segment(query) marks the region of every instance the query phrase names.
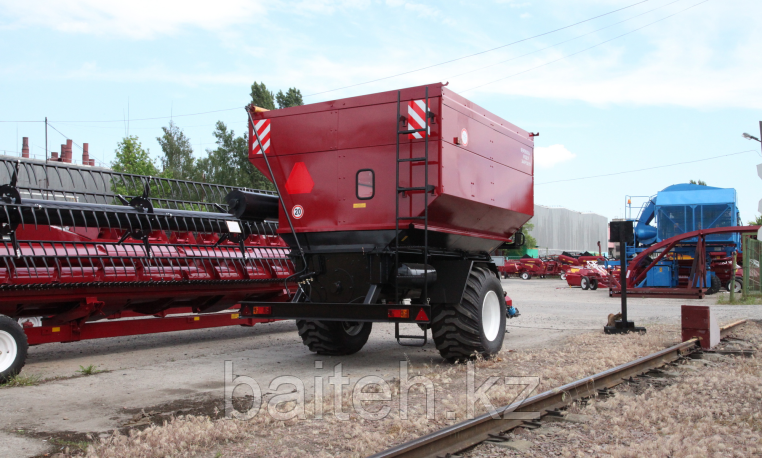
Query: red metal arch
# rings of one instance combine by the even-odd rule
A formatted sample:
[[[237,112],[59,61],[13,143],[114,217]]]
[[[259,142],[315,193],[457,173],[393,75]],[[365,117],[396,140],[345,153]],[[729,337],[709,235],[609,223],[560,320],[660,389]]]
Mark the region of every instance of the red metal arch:
[[[628,288],[633,287],[643,280],[650,269],[654,266],[670,251],[679,243],[684,240],[698,237],[696,255],[694,258],[694,264],[691,273],[691,284],[688,286],[698,287],[700,283],[704,282],[704,275],[696,275],[704,272],[705,266],[705,236],[715,234],[757,232],[761,226],[732,226],[728,227],[723,227],[697,230],[675,236],[653,245],[636,256],[628,265],[627,279],[627,284]],[[641,267],[647,257],[661,248],[666,248],[652,262],[645,267]]]

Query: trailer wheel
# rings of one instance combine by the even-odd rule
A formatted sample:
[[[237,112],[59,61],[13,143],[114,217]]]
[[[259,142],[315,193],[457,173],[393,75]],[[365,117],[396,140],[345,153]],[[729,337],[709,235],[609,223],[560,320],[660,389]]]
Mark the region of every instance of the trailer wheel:
[[[560,279],[565,281],[566,279],[566,273],[564,272],[563,271],[560,275]]]
[[[4,383],[9,379],[20,372],[24,365],[26,360],[28,347],[27,339],[22,327],[14,320],[5,316],[0,316],[0,383]]]
[[[311,351],[323,355],[337,356],[354,354],[360,350],[368,340],[372,327],[372,323],[368,322],[309,321],[302,320],[296,322],[299,335]]]
[[[743,282],[742,278],[736,277],[733,282],[732,284],[734,288],[734,292],[737,293],[741,293],[743,289]]]
[[[585,276],[584,276],[581,278],[580,285],[583,290],[588,290],[590,287],[590,281],[589,277]]]
[[[477,354],[488,356],[497,354],[502,347],[505,333],[506,305],[502,288],[498,279],[487,269],[477,267],[472,270],[469,276],[461,303],[436,306],[433,312],[432,333],[436,346],[442,357],[452,362],[471,359]]]
[[[531,274],[528,272],[524,272],[521,274],[521,278],[524,280],[528,280],[532,278]]]
[[[592,278],[591,280],[590,278],[590,290],[597,290],[598,286],[598,281],[596,278]]]
[[[715,275],[711,275],[710,286],[707,290],[706,293],[708,295],[714,294],[720,291],[721,287],[721,282],[719,278]]]

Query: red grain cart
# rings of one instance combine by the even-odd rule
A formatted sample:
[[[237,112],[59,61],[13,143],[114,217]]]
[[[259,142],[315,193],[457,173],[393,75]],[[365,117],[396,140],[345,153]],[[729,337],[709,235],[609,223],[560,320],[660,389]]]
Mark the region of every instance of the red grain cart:
[[[476,353],[494,355],[503,345],[506,306],[497,270],[488,253],[511,243],[511,238],[533,214],[533,135],[449,90],[443,83],[417,87],[271,111],[250,107],[250,161],[277,185],[285,211],[280,214],[279,235],[286,241],[296,262],[300,289],[290,303],[247,301],[242,304],[250,317],[295,319],[304,342],[313,352],[336,355],[355,353],[365,345],[373,322],[394,322],[398,341],[425,344],[429,328],[442,357],[453,360],[469,358]],[[420,324],[424,335],[401,336],[400,323]]]

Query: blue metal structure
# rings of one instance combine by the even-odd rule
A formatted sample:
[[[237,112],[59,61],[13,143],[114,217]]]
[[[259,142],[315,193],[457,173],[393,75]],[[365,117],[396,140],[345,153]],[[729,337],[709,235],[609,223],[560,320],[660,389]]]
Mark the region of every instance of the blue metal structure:
[[[697,230],[721,227],[738,226],[739,220],[736,189],[722,188],[691,184],[676,184],[663,189],[654,196],[647,198],[640,208],[636,217],[632,217],[632,199],[637,196],[627,196],[626,211],[630,211],[628,220],[634,221],[634,244],[628,244],[626,248],[627,259],[631,259],[651,245],[681,234]],[[649,271],[646,278],[638,287],[677,287],[681,281],[681,267],[685,270],[686,260],[691,260],[695,254],[697,238],[692,238],[682,242],[672,250],[676,256],[661,261]],[[740,233],[714,234],[706,236],[707,264],[710,259],[709,253],[723,252],[728,256],[740,246]],[[707,285],[718,285],[717,281],[707,265]]]

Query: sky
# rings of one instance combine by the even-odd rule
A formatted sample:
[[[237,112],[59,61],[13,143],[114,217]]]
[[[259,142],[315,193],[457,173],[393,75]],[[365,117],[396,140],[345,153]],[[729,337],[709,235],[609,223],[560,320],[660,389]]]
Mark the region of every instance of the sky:
[[[103,2],[99,0],[0,0],[0,154],[19,154],[22,137],[29,136],[33,156],[45,155],[45,116],[49,121],[49,150],[59,151],[66,138],[90,144],[90,156],[106,166],[113,160],[115,146],[126,134],[137,135],[155,159],[161,151],[156,139],[172,118],[191,140],[197,158],[214,146],[213,127],[219,119],[239,134],[247,127],[243,107],[249,100],[250,85],[256,80],[276,91],[297,87],[311,103],[436,82],[449,82],[449,88],[528,131],[541,133],[535,142],[535,203],[597,213],[611,218],[624,217],[626,196],[649,196],[670,185],[700,178],[712,186],[736,188],[743,222],[756,217],[762,187],[755,165],[762,163],[760,143],[742,138],[743,131],[759,137],[762,117],[762,2],[755,0],[489,0],[418,2],[399,0],[215,0],[140,0]]]

